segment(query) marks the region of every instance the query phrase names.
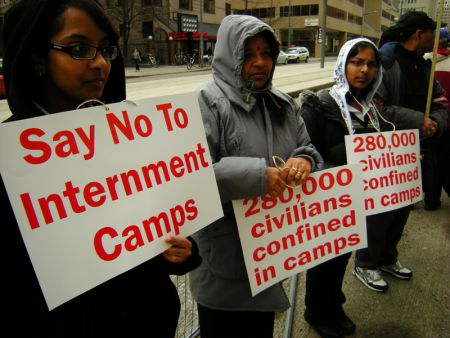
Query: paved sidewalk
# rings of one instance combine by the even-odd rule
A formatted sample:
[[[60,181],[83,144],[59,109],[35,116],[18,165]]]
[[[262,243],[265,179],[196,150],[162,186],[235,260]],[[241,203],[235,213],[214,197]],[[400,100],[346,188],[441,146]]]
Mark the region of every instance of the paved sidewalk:
[[[201,71],[210,71],[212,67],[208,66],[201,67],[194,65],[189,71],[185,65],[161,65],[157,67],[153,67],[146,65],[140,65],[140,71],[135,70],[134,66],[130,67],[125,67],[125,74],[127,79],[141,77],[162,75],[173,74],[185,73],[189,73]]]
[[[387,293],[378,293],[370,290],[350,273],[354,265],[352,257],[347,268],[343,286],[347,301],[343,306],[348,315],[355,323],[357,327],[356,333],[350,337],[359,338],[450,338],[450,199],[444,191],[441,198],[442,208],[435,211],[425,211],[423,201],[417,203],[411,213],[402,238],[399,244],[399,258],[402,263],[413,270],[413,278],[409,281],[400,280],[388,275],[385,279],[389,285]],[[303,319],[305,283],[305,273],[300,273],[299,278],[291,338],[319,338],[315,331]],[[274,338],[284,337],[284,329],[286,317],[286,313],[279,316],[277,322],[277,331]]]

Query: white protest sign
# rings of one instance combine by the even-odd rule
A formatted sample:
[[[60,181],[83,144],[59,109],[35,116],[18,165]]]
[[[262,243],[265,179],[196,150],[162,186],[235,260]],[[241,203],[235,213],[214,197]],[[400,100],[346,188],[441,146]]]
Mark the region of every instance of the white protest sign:
[[[376,214],[400,208],[417,202],[422,199],[422,182],[420,160],[420,147],[418,129],[413,130],[407,130],[351,135],[345,135],[347,163],[361,163],[363,167],[363,174],[364,204],[368,215]]]
[[[13,122],[0,125],[0,170],[22,235],[49,308],[52,309],[94,287],[152,258],[169,247],[164,241],[165,234],[188,236],[221,217],[223,213],[196,96],[192,93],[182,95],[141,100],[134,103],[126,102],[94,107]]]
[[[252,294],[255,295],[270,286],[291,276],[342,254],[362,248],[367,247],[366,228],[366,221],[361,192],[362,174],[360,165],[348,165],[313,173],[302,186],[296,189],[286,188],[282,196],[272,199],[269,195],[233,201],[233,205]]]

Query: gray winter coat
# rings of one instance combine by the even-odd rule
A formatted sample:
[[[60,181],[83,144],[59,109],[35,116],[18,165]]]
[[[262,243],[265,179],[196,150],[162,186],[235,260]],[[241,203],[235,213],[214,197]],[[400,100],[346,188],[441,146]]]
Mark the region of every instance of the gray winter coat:
[[[265,311],[282,311],[290,306],[280,282],[252,298],[236,223],[231,204],[231,200],[267,194],[266,167],[272,165],[271,161],[272,155],[277,155],[286,160],[290,157],[308,156],[315,168],[322,163],[322,159],[311,143],[298,107],[291,97],[273,88],[270,80],[265,89],[256,91],[251,89],[251,85],[243,81],[241,74],[244,58],[244,44],[246,39],[265,31],[271,47],[274,64],[279,51],[279,46],[272,28],[254,17],[238,15],[231,15],[224,18],[220,27],[212,65],[214,81],[210,82],[199,90],[198,97],[217,182],[224,210],[224,217],[194,235],[199,247],[203,262],[200,267],[190,273],[191,288],[195,299],[198,303],[209,308],[222,310]],[[261,98],[260,103],[256,100],[257,95]]]

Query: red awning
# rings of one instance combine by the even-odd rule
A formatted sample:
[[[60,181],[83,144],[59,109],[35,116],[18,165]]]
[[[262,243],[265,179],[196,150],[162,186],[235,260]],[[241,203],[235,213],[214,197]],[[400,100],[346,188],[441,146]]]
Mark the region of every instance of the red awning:
[[[169,39],[174,40],[188,40],[190,35],[186,32],[169,32]],[[212,36],[207,34],[205,31],[203,34],[203,40],[206,41],[216,41],[216,36]],[[192,35],[192,39],[195,40],[199,41],[200,39],[200,33],[198,32],[193,32]]]

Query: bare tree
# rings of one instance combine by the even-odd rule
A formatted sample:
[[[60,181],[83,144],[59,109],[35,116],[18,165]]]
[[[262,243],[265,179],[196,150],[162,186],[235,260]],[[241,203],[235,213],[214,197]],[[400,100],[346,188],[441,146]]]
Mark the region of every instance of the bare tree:
[[[119,0],[117,6],[115,10],[111,11],[111,14],[120,24],[121,33],[123,41],[122,51],[125,58],[128,56],[128,49],[130,34],[133,24],[143,13],[142,0]]]

